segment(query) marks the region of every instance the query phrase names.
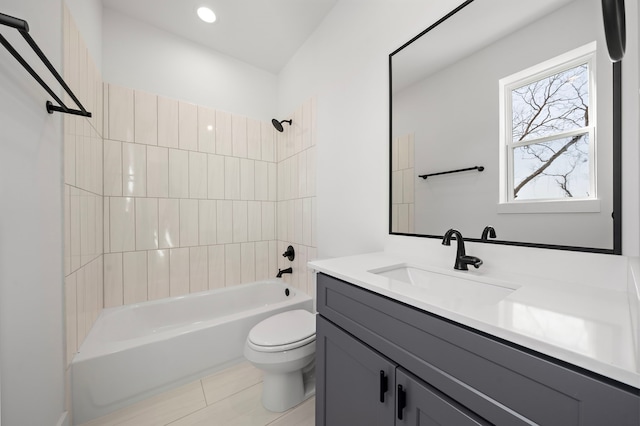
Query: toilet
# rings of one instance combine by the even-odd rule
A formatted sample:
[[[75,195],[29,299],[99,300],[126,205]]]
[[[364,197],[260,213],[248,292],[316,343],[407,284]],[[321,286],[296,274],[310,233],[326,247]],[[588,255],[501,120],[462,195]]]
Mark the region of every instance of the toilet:
[[[305,310],[293,310],[277,314],[264,320],[253,327],[249,333],[245,345],[244,352],[245,358],[257,368],[263,371],[262,404],[268,411],[283,412],[296,405],[315,394],[315,352],[316,344],[315,315]]]

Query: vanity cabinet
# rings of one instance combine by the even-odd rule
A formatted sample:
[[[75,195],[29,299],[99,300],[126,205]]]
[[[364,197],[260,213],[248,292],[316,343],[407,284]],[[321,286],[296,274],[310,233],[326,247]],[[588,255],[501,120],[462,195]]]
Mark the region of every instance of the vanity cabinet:
[[[316,422],[317,426],[392,425],[532,425],[595,425],[637,426],[640,422],[640,391],[636,389],[499,339],[342,281],[325,274],[318,274],[318,285]]]

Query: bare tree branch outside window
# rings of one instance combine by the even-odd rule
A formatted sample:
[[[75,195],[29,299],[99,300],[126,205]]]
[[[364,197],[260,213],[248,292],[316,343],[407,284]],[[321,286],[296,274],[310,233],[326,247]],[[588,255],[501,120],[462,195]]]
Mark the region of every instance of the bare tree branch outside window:
[[[589,197],[590,186],[589,125],[589,65],[585,63],[519,87],[511,92],[512,115],[513,171],[513,197],[521,199],[546,199],[576,197],[580,198]]]

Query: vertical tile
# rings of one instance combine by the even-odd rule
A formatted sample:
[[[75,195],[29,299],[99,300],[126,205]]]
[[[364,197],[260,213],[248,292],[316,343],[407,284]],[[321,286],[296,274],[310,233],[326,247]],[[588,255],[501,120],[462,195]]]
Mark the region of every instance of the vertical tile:
[[[236,115],[232,115],[232,156],[242,158],[247,158],[247,118],[243,116]]]
[[[298,165],[298,177],[297,181],[298,189],[298,193],[301,198],[307,196],[307,151],[303,151],[297,155]]]
[[[208,290],[208,252],[207,247],[190,247],[190,293],[200,292]]]
[[[415,233],[415,222],[414,211],[415,205],[414,203],[410,203],[409,205],[408,203],[408,232],[411,233]]]
[[[316,193],[316,148],[312,147],[306,151],[307,153],[306,178],[307,190],[306,192],[308,196],[314,196]]]
[[[71,187],[65,183],[64,188],[64,249],[64,275],[67,276],[72,272],[71,265],[71,212],[70,208],[71,204]]]
[[[101,313],[104,307],[104,255],[98,256],[97,263],[98,289],[98,315]]]
[[[159,248],[158,233],[158,200],[154,198],[137,198],[135,201],[135,222],[136,244],[136,250],[148,250]]]
[[[233,201],[233,242],[235,243],[246,242],[248,237],[248,207],[246,201]]]
[[[225,189],[225,199],[230,200],[237,200],[241,198],[240,166],[240,159],[233,157],[225,157],[225,177],[224,181]]]
[[[123,266],[122,253],[106,253],[104,256],[104,307],[106,308],[120,306],[123,304]]]
[[[147,266],[148,284],[148,299],[151,300],[166,298],[170,296],[169,255],[169,250],[153,250],[148,252]]]
[[[294,234],[293,241],[300,245],[303,241],[303,199],[296,199],[294,202]]]
[[[287,240],[287,226],[289,218],[288,215],[287,202],[277,202],[276,206],[277,210],[276,216],[277,224],[276,233],[277,231],[277,240]]]
[[[198,208],[198,200],[182,199],[180,201],[180,247],[194,246],[198,245],[199,233]]]
[[[159,96],[157,100],[158,116],[158,145],[164,147],[175,148],[179,148],[179,130],[178,119],[179,121],[178,101],[162,97]]]
[[[249,201],[247,203],[248,211],[247,216],[248,222],[248,226],[247,235],[248,241],[260,241],[262,238],[262,202],[258,201]]]
[[[179,102],[179,148],[184,150],[197,151],[198,149],[198,139],[197,106],[186,102]]]
[[[78,344],[80,347],[86,336],[88,331],[86,327],[86,317],[85,294],[85,268],[80,268],[76,273],[76,301],[77,323],[76,322]]]
[[[65,128],[64,141],[64,174],[65,178],[64,182],[70,185],[75,185],[76,169],[76,139],[75,135],[68,133]]]
[[[247,156],[249,159],[260,160],[262,159],[261,148],[261,125],[260,121],[252,119],[247,119]]]
[[[134,101],[133,90],[119,86],[109,85],[108,93],[109,99],[109,139],[127,142],[134,142]]]
[[[261,241],[255,243],[255,279],[258,281],[265,280],[269,278],[269,241]]]
[[[243,200],[255,200],[255,167],[254,165],[255,161],[246,159],[240,159],[240,185],[241,183],[240,198]]]
[[[309,290],[307,284],[308,279],[307,278],[307,261],[308,263],[307,254],[307,247],[303,246],[299,246],[296,253],[296,257],[298,269],[298,287],[303,291],[313,298],[313,294],[309,293]]]
[[[103,252],[108,254],[111,250],[110,249],[110,197],[104,197],[103,202]]]
[[[317,297],[316,290],[316,273],[311,269],[307,268],[307,287],[309,295],[315,298]],[[317,249],[312,247],[307,248],[307,261],[312,261],[317,259]]]
[[[391,232],[399,232],[398,223],[398,204],[392,204],[391,209]]]
[[[398,204],[398,232],[403,233],[408,233],[409,223],[408,204]]]
[[[159,225],[158,229],[159,233],[159,248],[171,248],[180,246],[180,205],[178,199],[161,199],[158,200],[159,208]]]
[[[403,170],[409,167],[409,152],[408,154],[409,146],[409,139],[408,135],[404,135],[399,138],[398,153],[398,169]]]
[[[86,170],[85,153],[85,149],[84,136],[79,135],[75,137],[75,152],[76,160],[75,158],[76,167],[75,186],[79,188],[86,188]]]
[[[299,106],[294,113],[293,122],[291,127],[292,127],[294,138],[294,149],[293,153],[296,154],[302,151],[303,143],[302,139],[303,121],[303,115],[302,106]]]
[[[169,149],[169,197],[174,198],[189,198],[189,156],[187,151],[173,149]]]
[[[401,173],[403,173],[402,184],[403,182],[402,189],[402,197],[404,203],[414,203],[414,192],[415,178],[414,169],[408,168]]]
[[[109,98],[108,94],[109,86],[107,83],[103,83],[102,87],[103,97],[102,95],[103,103],[102,107],[103,115],[102,119],[103,123],[102,130],[103,128],[103,137],[108,140],[109,136]]]
[[[209,289],[221,288],[225,286],[225,245],[213,245],[208,247],[208,262],[209,274],[208,283]]]
[[[298,198],[302,195],[299,192],[299,169],[298,155],[290,158],[289,162],[291,170],[290,178],[287,182],[290,187],[290,198]]]
[[[123,195],[128,196],[136,196],[141,197],[146,196],[146,178],[147,174],[146,167],[146,147],[142,145],[130,143],[123,143],[123,163],[122,167],[123,179]]]
[[[207,154],[196,152],[189,152],[189,197],[192,198],[206,199],[208,197],[207,184],[208,179],[207,166]]]
[[[170,296],[173,297],[188,294],[189,292],[189,248],[178,248],[169,250],[170,252]]]
[[[168,198],[169,194],[169,164],[168,149],[163,147],[148,146],[147,149],[147,197],[155,197]]]
[[[289,241],[294,241],[295,237],[296,221],[295,200],[289,200],[284,202],[286,210],[287,220],[285,224],[286,233],[284,240]]]
[[[398,164],[399,158],[398,159],[399,151],[399,138],[395,137],[397,138],[393,138],[391,145],[391,171],[393,172],[399,170]]]
[[[85,320],[85,325],[87,332],[90,330],[97,317],[98,308],[97,305],[98,300],[97,293],[97,281],[98,279],[97,262],[94,261],[85,266],[85,313],[86,311]]]
[[[311,211],[312,219],[311,223],[312,233],[311,238],[312,236],[312,242],[311,246],[313,247],[317,247],[318,246],[317,241],[317,204],[316,197],[312,197],[312,206]]]
[[[217,200],[216,235],[218,244],[225,244],[233,242],[233,202],[225,200]]]
[[[199,245],[212,245],[216,244],[217,206],[215,200],[199,200]]]
[[[130,251],[135,250],[135,207],[133,198],[115,197],[110,199],[110,251],[115,252]]]
[[[76,297],[77,293],[76,278],[76,274],[72,274],[65,278],[65,318],[66,340],[66,344],[67,366],[71,361],[78,348],[77,323],[77,304]]]
[[[317,115],[316,117],[317,109],[317,99],[316,97],[312,97],[311,102],[311,112],[310,117],[311,115],[311,144],[312,146],[316,145],[317,141]]]
[[[220,111],[216,111],[216,132],[215,141],[217,154],[228,156],[233,155],[232,132],[232,121],[231,114]]]
[[[225,157],[217,155],[207,155],[207,172],[208,176],[207,183],[208,199],[225,199]]]
[[[397,204],[403,202],[403,172],[404,171],[400,170],[392,173],[392,203]]]
[[[87,235],[86,241],[87,245],[87,262],[91,260],[95,259],[98,253],[96,250],[96,242],[97,240],[96,231],[97,213],[96,204],[99,197],[91,193],[86,193],[87,197],[87,227],[86,231]]]
[[[124,291],[123,293],[125,305],[135,303],[143,302],[147,300],[147,251],[131,252],[123,253],[123,283]]]
[[[277,165],[274,163],[268,163],[268,180],[269,184],[268,193],[268,201],[277,201]]]
[[[262,215],[262,225],[261,223],[262,240],[273,240],[276,238],[276,234],[275,207],[276,203],[272,202],[262,202],[262,207],[261,211]]]
[[[279,255],[277,242],[274,240],[269,241],[269,254],[268,252],[269,260],[269,277],[272,278],[276,277],[278,270],[278,261]]]
[[[308,246],[312,246],[312,231],[311,227],[312,219],[312,198],[304,198],[302,204],[302,228],[302,244]]]
[[[215,147],[216,135],[215,131],[216,127],[216,113],[213,109],[201,106],[198,106],[197,110],[198,120],[198,151],[208,153],[215,153]]]
[[[134,127],[135,131],[134,138],[136,143],[151,145],[158,145],[158,115],[157,96],[136,90],[134,93]]]
[[[256,280],[255,267],[255,245],[252,241],[248,243],[241,243],[241,283],[247,283],[252,282]]]
[[[228,244],[224,246],[225,248],[225,286],[232,286],[241,283],[241,244]]]
[[[259,161],[255,161],[255,195],[254,199],[257,200],[264,201],[268,200],[269,196],[268,166],[268,162]]]
[[[270,122],[261,122],[261,160],[269,162],[274,162],[276,161],[274,141],[274,134],[275,130]]]

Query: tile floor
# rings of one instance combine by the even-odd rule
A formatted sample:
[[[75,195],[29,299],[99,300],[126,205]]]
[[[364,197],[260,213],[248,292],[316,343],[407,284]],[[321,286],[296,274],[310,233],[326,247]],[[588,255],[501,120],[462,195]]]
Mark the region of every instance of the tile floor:
[[[315,426],[315,398],[311,398],[284,413],[273,413],[263,408],[261,403],[262,373],[246,361],[210,376],[140,402],[105,416],[84,424],[83,426],[109,426],[113,425],[158,426],[162,425],[181,426],[189,425],[226,426]]]

